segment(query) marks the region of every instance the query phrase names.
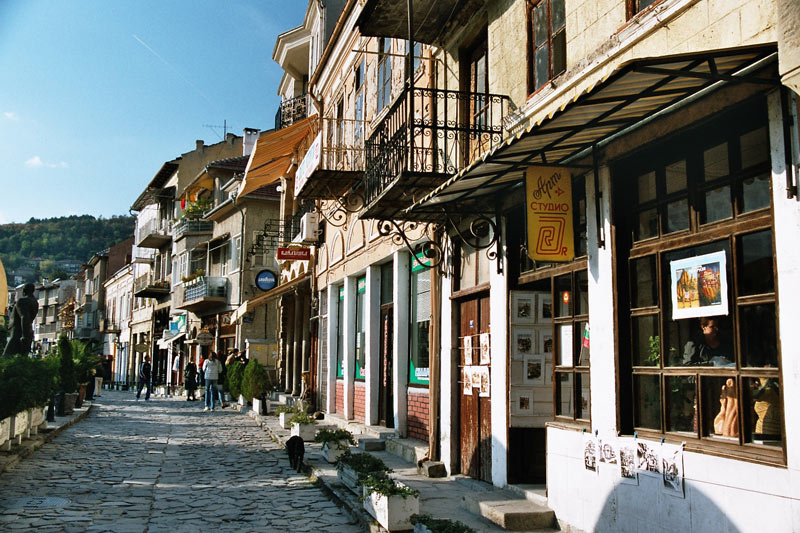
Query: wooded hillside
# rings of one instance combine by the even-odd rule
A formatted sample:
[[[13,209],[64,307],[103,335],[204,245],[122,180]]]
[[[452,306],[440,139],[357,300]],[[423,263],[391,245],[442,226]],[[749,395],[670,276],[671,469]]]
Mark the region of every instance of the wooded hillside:
[[[93,254],[133,235],[135,220],[132,216],[114,216],[110,218],[96,218],[90,215],[73,216],[43,219],[32,218],[24,224],[0,224],[0,258],[4,263],[7,274],[14,270],[27,267],[31,260],[46,260],[41,262],[41,277],[60,277],[55,261],[64,260],[74,260],[85,263]]]

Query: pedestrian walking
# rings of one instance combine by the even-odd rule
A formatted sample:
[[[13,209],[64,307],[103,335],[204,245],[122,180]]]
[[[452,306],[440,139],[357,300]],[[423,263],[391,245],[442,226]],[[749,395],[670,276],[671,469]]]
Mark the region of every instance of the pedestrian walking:
[[[205,404],[204,411],[214,410],[214,406],[215,398],[218,394],[217,382],[221,371],[221,365],[215,353],[211,351],[211,356],[203,364],[203,371],[205,382]]]
[[[197,388],[197,367],[195,363],[190,360],[187,365],[185,369],[185,378],[184,382],[187,393],[187,401],[196,401],[195,393]]]
[[[150,381],[151,379],[151,371],[150,356],[146,355],[139,368],[139,380],[136,398],[137,402],[140,398],[142,389],[146,386],[147,390],[145,396],[145,400],[149,400],[151,389]]]

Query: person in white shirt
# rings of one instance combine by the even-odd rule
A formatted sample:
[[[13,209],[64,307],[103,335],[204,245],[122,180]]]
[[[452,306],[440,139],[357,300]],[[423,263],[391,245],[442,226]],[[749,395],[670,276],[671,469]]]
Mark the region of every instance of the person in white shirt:
[[[216,354],[212,351],[210,358],[205,361],[202,368],[205,380],[205,404],[204,411],[214,410],[214,402],[218,392],[217,383],[221,369],[221,364],[217,358]]]

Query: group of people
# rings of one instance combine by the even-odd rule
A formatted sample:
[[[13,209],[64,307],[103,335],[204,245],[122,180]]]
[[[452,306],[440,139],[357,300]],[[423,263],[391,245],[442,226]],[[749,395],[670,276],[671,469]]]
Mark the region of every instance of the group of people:
[[[204,411],[214,411],[216,406],[226,407],[222,395],[222,391],[218,384],[221,379],[224,384],[225,367],[236,361],[247,365],[248,359],[244,353],[240,353],[238,349],[231,349],[224,363],[213,350],[208,357],[202,356],[199,365],[190,360],[184,370],[184,386],[187,392],[187,401],[197,401],[196,392],[199,387],[205,387]],[[146,388],[145,400],[149,400],[151,375],[150,355],[147,355],[141,364],[139,370],[139,381],[136,398],[139,401],[142,390]]]

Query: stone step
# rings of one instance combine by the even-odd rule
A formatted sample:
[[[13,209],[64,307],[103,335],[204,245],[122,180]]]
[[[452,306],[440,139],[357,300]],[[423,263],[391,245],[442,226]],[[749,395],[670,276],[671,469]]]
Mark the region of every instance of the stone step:
[[[521,531],[552,528],[556,525],[555,512],[545,506],[538,504],[510,491],[493,490],[479,493],[472,493],[464,495],[462,499],[462,506],[467,510],[488,520],[509,531]]]
[[[386,449],[386,441],[378,438],[366,437],[359,437],[358,440],[358,449],[365,451],[382,451]]]
[[[516,485],[509,485],[505,488],[511,492],[519,495],[531,501],[540,505],[547,506],[548,503],[546,491],[546,485],[542,484],[520,484]]]
[[[386,451],[395,455],[406,461],[415,465],[421,460],[427,456],[428,450],[428,444],[418,440],[395,438],[386,440]]]

